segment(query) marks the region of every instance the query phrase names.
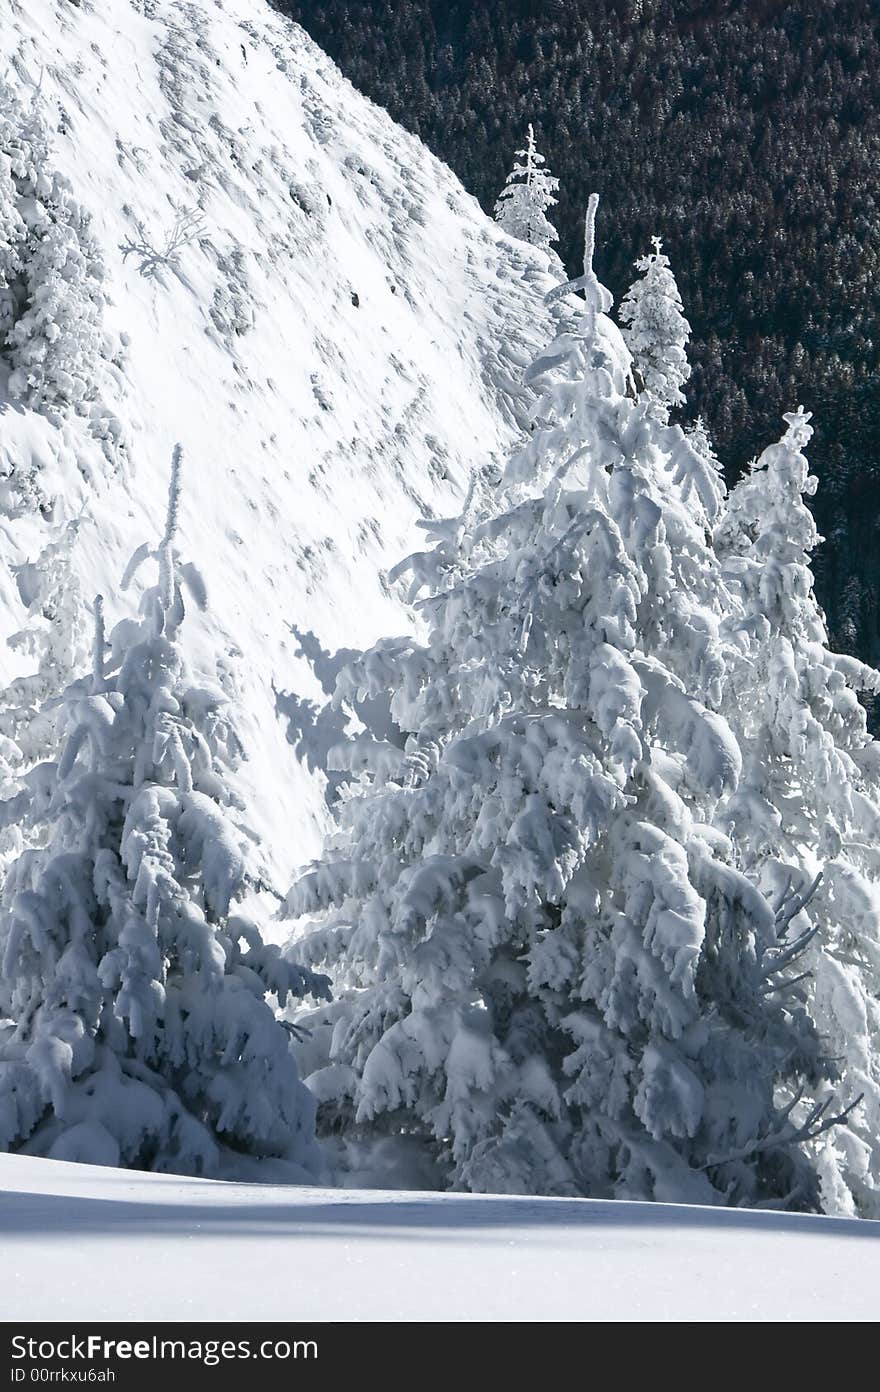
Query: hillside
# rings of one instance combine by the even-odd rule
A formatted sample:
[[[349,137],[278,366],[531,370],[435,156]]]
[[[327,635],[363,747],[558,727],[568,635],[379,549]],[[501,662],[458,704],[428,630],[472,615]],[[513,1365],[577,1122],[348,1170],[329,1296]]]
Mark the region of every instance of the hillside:
[[[187,642],[194,665],[234,695],[246,753],[238,787],[264,851],[263,878],[278,893],[285,892],[295,865],[315,854],[325,816],[324,787],[290,743],[308,718],[300,702],[321,693],[293,629],[325,648],[361,643],[410,624],[382,572],[410,545],[417,516],[448,508],[466,489],[475,455],[501,455],[517,432],[517,375],[548,332],[541,292],[551,283],[546,259],[502,236],[448,170],[349,85],[304,33],[258,0],[125,0],[113,6],[0,0],[0,46],[8,83],[25,106],[37,95],[52,128],[51,160],[87,213],[105,269],[106,329],[125,340],[112,401],[123,446],[111,459],[78,417],[55,421],[5,395],[8,370],[0,365],[0,457],[5,477],[0,603],[0,673],[5,682],[30,670],[28,652],[5,647],[11,633],[57,623],[58,597],[34,600],[33,567],[58,542],[72,547],[64,598],[85,620],[78,647],[87,652],[91,597],[103,591],[111,620],[136,605],[118,586],[128,556],[160,531],[172,444],[181,441],[186,457],[180,548],[206,578],[210,610],[191,619]],[[30,503],[14,484],[31,480]]]
[[[880,254],[875,170],[880,149],[877,90],[880,50],[877,7],[850,0],[596,0],[535,4],[512,0],[477,7],[431,0],[276,0],[277,7],[302,22],[354,82],[450,164],[490,211],[530,121],[560,186],[556,215],[563,261],[575,268],[579,256],[581,208],[590,190],[600,190],[607,229],[598,268],[618,300],[633,276],[632,263],[659,234],[672,259],[693,331],[689,412],[706,416],[731,480],[766,443],[781,398],[802,399],[815,414],[816,517],[827,540],[816,561],[819,590],[837,647],[876,663],[880,654],[879,575],[872,539],[880,507],[876,462],[880,437],[876,381],[880,365],[876,286]]]

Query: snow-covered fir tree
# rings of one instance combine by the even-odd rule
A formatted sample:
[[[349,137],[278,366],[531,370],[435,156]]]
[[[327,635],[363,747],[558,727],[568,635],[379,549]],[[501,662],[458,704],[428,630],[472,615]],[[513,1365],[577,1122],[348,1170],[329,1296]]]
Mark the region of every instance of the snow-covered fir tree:
[[[318,1162],[313,1133],[314,1103],[298,1077],[289,1031],[277,1018],[271,999],[326,994],[326,981],[282,957],[237,905],[247,886],[244,828],[227,776],[240,748],[221,694],[190,679],[179,638],[185,611],[184,584],[198,603],[204,601],[197,571],[179,562],[175,547],[180,484],[180,450],[175,452],[166,531],[157,549],[140,548],[130,572],[151,557],[159,578],[143,595],[139,618],[122,620],[105,639],[102,602],[96,601],[93,669],[60,698],[65,738],[60,760],[34,766],[23,780],[23,790],[2,805],[2,821],[38,827],[41,844],[24,850],[10,868],[0,900],[0,1088],[0,1147],[71,1160],[193,1173],[233,1172],[237,1156],[285,1160],[291,1178],[313,1173]]]
[[[819,1150],[828,1207],[880,1216],[880,849],[880,745],[867,734],[865,712],[855,693],[880,691],[880,674],[851,657],[830,652],[824,617],[815,598],[809,559],[820,538],[805,500],[817,487],[804,452],[812,434],[810,415],[801,408],[785,416],[786,430],[781,440],[767,449],[732,490],[716,531],[716,545],[729,585],[740,601],[740,616],[728,628],[735,644],[728,668],[728,707],[744,756],[743,776],[723,812],[740,863],[771,894],[791,884],[800,891],[821,871],[822,881],[801,919],[801,928],[818,932],[803,964],[809,968],[811,1010],[841,1068],[840,1096],[849,1104],[861,1096],[847,1127],[828,1133]]]
[[[24,761],[32,763],[55,748],[56,740],[53,733],[59,710],[55,699],[78,675],[87,663],[89,651],[88,621],[79,581],[72,560],[80,525],[78,519],[61,527],[57,536],[47,544],[36,559],[13,567],[19,596],[26,607],[26,623],[7,640],[11,648],[27,656],[35,670],[14,679],[0,695],[0,732],[16,744]]]
[[[555,194],[560,182],[546,170],[544,158],[536,148],[533,127],[529,124],[525,149],[516,151],[516,161],[495,206],[495,217],[500,226],[511,235],[547,251],[558,238],[556,230],[547,218],[547,213],[558,201]]]
[[[632,285],[620,305],[619,317],[624,327],[624,336],[645,396],[657,418],[666,424],[673,408],[684,404],[685,399],[681,389],[692,373],[686,354],[690,333],[690,325],[684,316],[682,302],[669,259],[662,251],[660,238],[654,237],[652,253],[638,259],[635,265],[641,276]]]
[[[596,197],[588,210],[584,275],[557,294],[582,292],[577,331],[561,333],[528,374],[539,395],[533,435],[511,464],[493,511],[425,525],[434,544],[404,564],[427,625],[428,638],[382,641],[339,675],[336,700],[386,699],[397,733],[382,741],[363,731],[335,759],[352,778],[327,855],[293,886],[288,911],[307,918],[294,932],[292,952],[331,970],[344,993],[333,1008],[329,1059],[311,1078],[323,1127],[351,1136],[419,1139],[435,1161],[438,1184],[468,1189],[816,1207],[820,1199],[809,1139],[829,1124],[831,1067],[789,973],[804,944],[792,929],[807,895],[778,894],[772,903],[733,865],[729,840],[711,826],[719,802],[733,795],[741,771],[738,745],[722,713],[725,651],[721,629],[729,595],[705,538],[722,502],[719,478],[678,428],[661,425],[647,403],[626,396],[630,359],[607,313],[612,300],[592,271]]]
[[[7,83],[0,78],[0,359],[10,368],[9,395],[51,415],[76,414],[89,417],[91,430],[112,453],[120,444],[121,428],[107,402],[121,386],[122,347],[103,326],[106,306],[105,273],[101,254],[92,232],[89,216],[74,198],[70,184],[52,167],[49,129],[36,97],[28,106],[21,103]]]
[[[0,693],[0,799],[8,799],[21,790],[20,775],[36,763],[58,755],[61,710],[57,698],[87,665],[89,652],[87,617],[80,587],[71,559],[79,524],[75,521],[62,527],[57,538],[47,544],[35,561],[13,566],[19,597],[26,606],[26,625],[7,639],[9,647],[28,657],[31,670],[14,678]],[[39,838],[39,830],[19,822],[0,827],[0,873],[27,843],[29,830]]]
[[[12,170],[12,162],[7,152],[12,144],[12,105],[9,91],[0,85],[0,347],[4,344],[14,321],[16,309],[16,289],[20,271],[20,259],[19,250],[26,234],[25,226],[18,209],[18,192]]]
[[[723,467],[717,453],[703,417],[699,415],[696,420],[684,427],[684,432],[690,446],[694,451],[717,475],[723,492],[727,492],[723,480]]]

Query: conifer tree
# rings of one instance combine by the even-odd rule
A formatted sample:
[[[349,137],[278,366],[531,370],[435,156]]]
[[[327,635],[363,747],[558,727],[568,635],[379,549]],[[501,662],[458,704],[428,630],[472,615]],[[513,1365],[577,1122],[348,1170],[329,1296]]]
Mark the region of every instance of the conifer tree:
[[[48,125],[36,99],[26,107],[7,84],[0,79],[0,358],[10,370],[8,389],[11,396],[54,417],[73,413],[90,418],[90,428],[111,456],[121,440],[121,427],[107,404],[121,383],[122,345],[108,333],[103,323],[107,302],[104,263],[87,214],[74,197],[70,183],[53,168]]]
[[[15,678],[0,694],[0,733],[15,744],[23,761],[33,763],[50,751],[56,752],[57,698],[89,662],[88,621],[81,588],[72,559],[80,527],[79,518],[64,525],[34,560],[13,567],[18,593],[26,608],[26,624],[7,640],[10,647],[30,658],[36,670]]]
[[[698,416],[695,421],[684,427],[684,432],[689,444],[696,454],[709,465],[718,476],[722,492],[726,493],[723,477],[723,467],[719,459],[704,420],[702,416]]]
[[[433,545],[404,564],[428,628],[428,639],[383,641],[339,674],[337,701],[386,697],[397,733],[387,741],[360,734],[336,759],[353,777],[327,855],[293,887],[288,911],[308,918],[295,932],[295,952],[331,969],[346,992],[335,1008],[330,1058],[312,1078],[323,1126],[349,1137],[409,1136],[428,1148],[440,1183],[479,1190],[816,1206],[819,1192],[808,1145],[831,1123],[823,1081],[834,1073],[787,971],[803,946],[791,930],[806,895],[779,895],[773,905],[732,865],[726,838],[710,829],[717,806],[738,786],[740,751],[720,708],[724,685],[723,618],[728,597],[705,536],[722,498],[719,480],[677,427],[661,426],[646,404],[626,397],[629,357],[607,313],[611,300],[592,269],[596,196],[588,209],[584,275],[553,295],[582,293],[577,328],[559,335],[528,374],[540,393],[532,437],[511,462],[492,510],[426,525]],[[814,1101],[802,1107],[799,1090],[808,1081]]]
[[[880,691],[880,674],[851,657],[830,652],[824,617],[815,598],[809,557],[821,539],[805,499],[817,490],[804,451],[812,435],[810,415],[800,408],[784,417],[787,428],[780,442],[767,448],[733,489],[716,530],[716,544],[729,586],[739,600],[741,617],[729,626],[733,643],[727,704],[744,756],[743,775],[723,814],[740,864],[770,893],[803,888],[821,872],[821,879],[800,924],[816,934],[801,967],[809,969],[810,1008],[841,1068],[840,1098],[855,1105],[848,1129],[825,1136],[819,1156],[828,1206],[880,1215],[880,861],[880,746],[867,734],[865,713],[856,693]]]
[[[19,596],[28,609],[25,626],[7,639],[9,646],[30,657],[36,670],[15,677],[0,693],[0,800],[9,799],[22,790],[21,775],[35,763],[58,756],[60,713],[58,698],[88,662],[89,650],[86,615],[79,582],[70,560],[78,529],[78,520],[62,526],[59,535],[45,546],[37,559],[13,567]],[[28,831],[39,837],[39,828],[28,828],[23,819],[0,828],[0,868],[2,872],[28,842]]]
[[[546,161],[536,148],[532,124],[528,127],[526,147],[516,152],[517,159],[495,206],[495,217],[500,226],[511,235],[547,251],[559,237],[546,215],[557,202],[555,194],[560,182],[544,168]]]
[[[204,1174],[227,1170],[236,1154],[293,1161],[292,1175],[305,1175],[316,1163],[312,1100],[298,1078],[289,1035],[267,998],[326,994],[326,981],[282,958],[237,905],[248,884],[240,808],[226,778],[239,749],[221,694],[191,681],[179,638],[185,611],[185,585],[198,603],[205,599],[195,570],[180,564],[176,549],[181,455],[175,451],[165,534],[156,550],[141,547],[127,576],[150,558],[158,569],[157,583],[144,591],[139,618],[122,620],[105,639],[102,601],[96,600],[92,672],[65,690],[62,700],[64,742],[59,762],[38,764],[24,777],[24,791],[2,805],[3,821],[39,827],[41,844],[24,850],[10,867],[0,901],[0,1090],[0,1147],[71,1160]]]
[[[12,141],[12,124],[9,98],[0,87],[0,352],[5,343],[16,314],[16,286],[21,266],[20,248],[27,233],[18,209],[16,184],[13,176],[12,159],[9,152]]]
[[[624,328],[624,336],[645,395],[657,419],[666,424],[673,408],[684,404],[685,399],[681,389],[692,373],[685,353],[690,334],[690,325],[684,316],[681,299],[668,257],[662,253],[661,239],[654,237],[652,253],[638,259],[635,267],[643,274],[630,288],[620,306],[619,316]]]

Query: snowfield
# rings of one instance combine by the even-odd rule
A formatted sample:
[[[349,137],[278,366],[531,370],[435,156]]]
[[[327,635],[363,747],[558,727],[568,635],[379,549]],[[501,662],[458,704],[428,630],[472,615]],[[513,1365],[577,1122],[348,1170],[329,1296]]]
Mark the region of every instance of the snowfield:
[[[880,1224],[853,1220],[660,1204],[335,1190],[221,1183],[0,1155],[0,1224],[4,1287],[0,1315],[5,1320],[375,1320],[390,1321],[875,1320],[880,1273]]]

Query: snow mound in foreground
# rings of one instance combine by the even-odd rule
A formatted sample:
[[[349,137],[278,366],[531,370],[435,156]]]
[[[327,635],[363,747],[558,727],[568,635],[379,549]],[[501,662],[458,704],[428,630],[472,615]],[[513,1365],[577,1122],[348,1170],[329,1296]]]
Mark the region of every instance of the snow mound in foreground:
[[[857,1220],[644,1203],[326,1190],[191,1180],[0,1155],[0,1219],[9,1274],[2,1313],[7,1320],[50,1318],[57,1320],[514,1320],[873,1320],[880,1269],[880,1225]],[[77,1248],[77,1280],[70,1279],[71,1241]]]

